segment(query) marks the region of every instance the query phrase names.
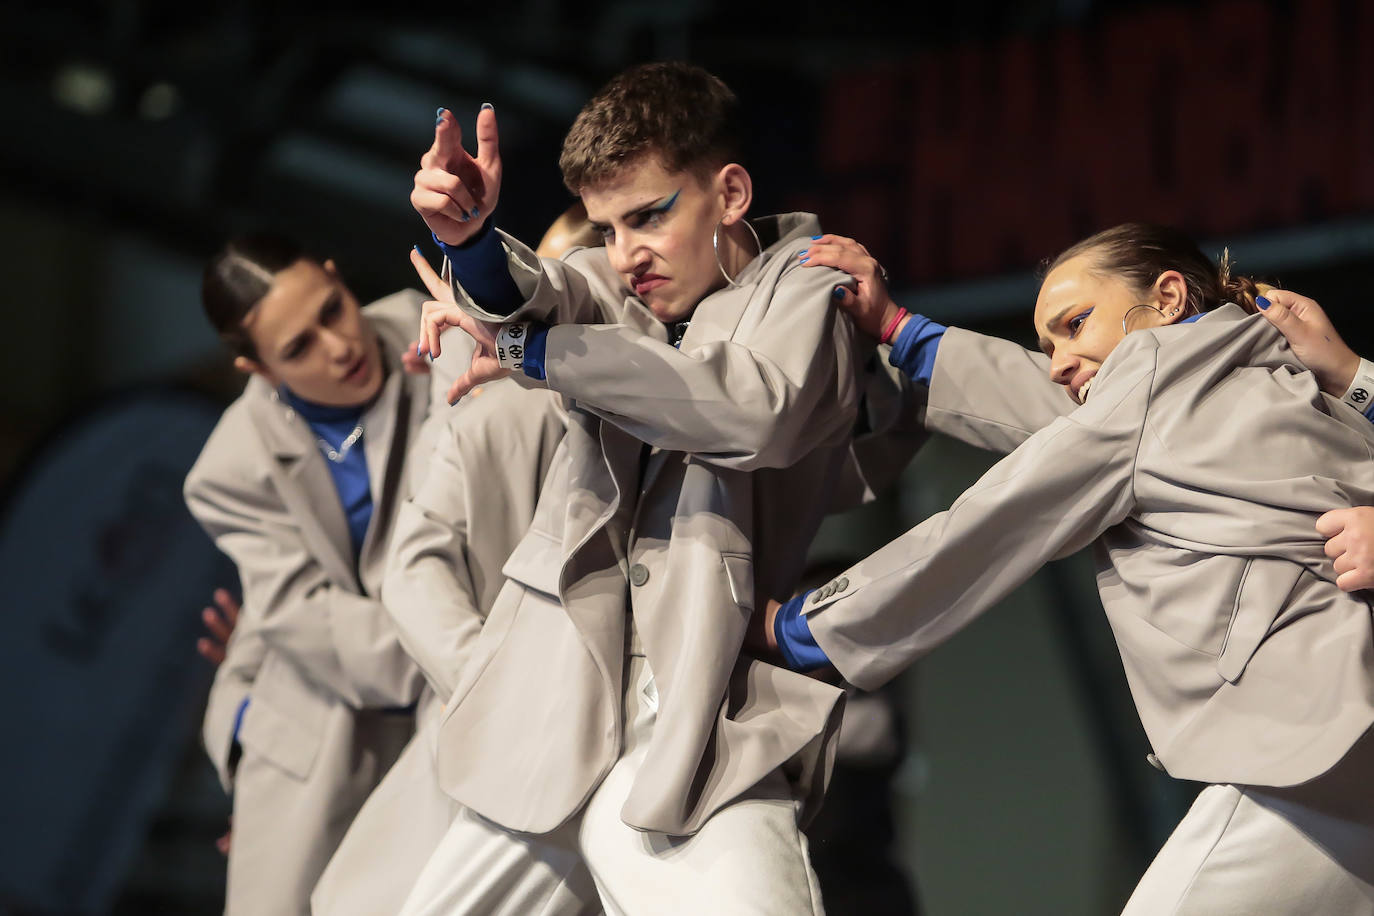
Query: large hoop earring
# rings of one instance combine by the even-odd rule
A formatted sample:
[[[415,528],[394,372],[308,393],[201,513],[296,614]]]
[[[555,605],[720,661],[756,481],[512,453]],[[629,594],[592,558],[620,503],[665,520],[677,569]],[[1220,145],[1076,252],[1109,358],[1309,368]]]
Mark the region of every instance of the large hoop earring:
[[[1152,309],[1160,314],[1161,318],[1165,317],[1163,311],[1157,307],[1146,303],[1141,303],[1130,307],[1123,316],[1122,321],[1123,334],[1128,334],[1130,331],[1127,326],[1129,315],[1137,309],[1142,308]]]
[[[738,288],[743,285],[731,278],[724,267],[719,251],[718,240],[719,231],[723,223],[723,219],[718,221],[717,225],[713,231],[712,240],[716,261],[721,273],[728,285],[732,288]],[[763,247],[759,235],[747,219],[740,220],[754,237],[759,255],[763,254]]]

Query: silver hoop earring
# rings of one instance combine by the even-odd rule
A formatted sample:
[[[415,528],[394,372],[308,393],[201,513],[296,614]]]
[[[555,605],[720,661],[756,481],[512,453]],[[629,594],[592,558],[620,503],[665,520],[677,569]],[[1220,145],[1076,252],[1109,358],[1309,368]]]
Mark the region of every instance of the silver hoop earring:
[[[1141,303],[1130,307],[1123,316],[1122,323],[1123,333],[1131,333],[1126,325],[1130,314],[1137,309],[1142,308],[1146,308],[1154,310],[1163,318],[1164,314],[1162,310],[1155,306],[1145,303]]]
[[[731,288],[738,288],[743,285],[731,278],[725,268],[721,259],[718,242],[719,231],[724,221],[720,220],[713,231],[712,242],[716,260],[723,277]],[[740,220],[754,237],[759,255],[763,254],[763,248],[759,235],[747,219]]]

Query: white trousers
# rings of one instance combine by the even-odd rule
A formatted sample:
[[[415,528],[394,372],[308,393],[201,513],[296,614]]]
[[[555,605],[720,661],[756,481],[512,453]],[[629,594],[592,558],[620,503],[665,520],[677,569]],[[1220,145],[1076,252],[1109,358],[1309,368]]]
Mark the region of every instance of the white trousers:
[[[819,890],[797,819],[800,804],[787,798],[782,773],[774,774],[780,785],[761,787],[760,797],[739,800],[716,813],[696,835],[679,837],[636,830],[622,823],[619,815],[645,754],[657,707],[652,676],[642,656],[627,658],[626,745],[622,755],[578,815],[551,834],[516,834],[463,809],[426,865],[401,911],[402,916],[556,916],[601,912],[639,916],[755,914],[785,916],[823,913]]]
[[[438,720],[434,709],[357,814],[309,897],[311,916],[377,916],[396,913],[425,864],[462,808],[439,788],[434,762]]]
[[[1374,916],[1374,741],[1368,733],[1336,768],[1311,783],[1286,790],[1215,784],[1204,789],[1147,871],[1122,913],[1128,916]]]

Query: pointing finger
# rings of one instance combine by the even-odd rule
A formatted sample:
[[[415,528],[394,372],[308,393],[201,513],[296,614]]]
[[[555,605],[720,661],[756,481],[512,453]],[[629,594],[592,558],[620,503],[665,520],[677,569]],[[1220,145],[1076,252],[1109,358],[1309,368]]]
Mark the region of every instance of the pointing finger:
[[[453,172],[453,167],[466,155],[462,145],[462,133],[461,128],[453,114],[444,108],[440,108],[436,116],[435,139],[433,149],[437,167]]]
[[[413,266],[424,285],[434,299],[441,300],[449,298],[451,294],[448,286],[430,264],[420,251],[419,247],[415,246],[410,253],[410,259]]]
[[[494,107],[489,103],[483,103],[476,120],[477,158],[484,166],[493,169],[498,180],[500,175],[499,135]]]

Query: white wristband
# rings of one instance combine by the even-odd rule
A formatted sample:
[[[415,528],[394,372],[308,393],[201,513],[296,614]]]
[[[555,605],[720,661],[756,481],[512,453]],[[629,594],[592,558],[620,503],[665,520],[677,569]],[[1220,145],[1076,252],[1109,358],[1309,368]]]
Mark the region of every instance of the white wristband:
[[[1342,398],[1343,401],[1361,412],[1368,410],[1374,397],[1374,363],[1367,359],[1362,358],[1353,380]]]
[[[502,325],[496,339],[496,351],[499,364],[503,369],[522,370],[528,327],[528,323],[521,322]]]

